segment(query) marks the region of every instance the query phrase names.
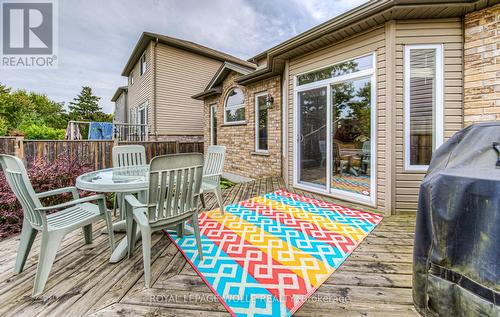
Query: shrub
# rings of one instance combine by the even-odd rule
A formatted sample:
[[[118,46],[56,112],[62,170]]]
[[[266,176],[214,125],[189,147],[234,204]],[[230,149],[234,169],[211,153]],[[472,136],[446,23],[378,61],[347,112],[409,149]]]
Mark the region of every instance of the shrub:
[[[89,166],[83,165],[74,160],[70,159],[64,155],[60,155],[55,161],[51,162],[44,159],[35,160],[28,168],[28,175],[36,193],[74,185],[77,177],[82,174],[91,170]],[[23,212],[21,207],[6,180],[3,172],[0,172],[0,239],[4,238],[17,233],[21,230],[23,219]],[[42,200],[42,204],[45,206],[57,204],[70,200],[72,197],[70,192],[65,194],[48,197]],[[92,193],[80,192],[81,196],[86,196]]]
[[[235,185],[236,184],[226,179],[221,179],[220,183],[221,189],[226,189],[231,187]]]
[[[32,124],[28,125],[23,125],[20,129],[25,135],[25,139],[51,140],[64,139],[66,130],[62,129],[57,129],[49,127],[44,124]]]
[[[0,117],[0,136],[4,136],[7,135],[8,129],[8,125],[6,120],[1,116]]]

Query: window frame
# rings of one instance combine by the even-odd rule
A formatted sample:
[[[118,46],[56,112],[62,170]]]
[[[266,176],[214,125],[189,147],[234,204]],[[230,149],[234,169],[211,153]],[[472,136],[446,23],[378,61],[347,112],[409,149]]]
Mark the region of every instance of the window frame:
[[[433,109],[433,152],[444,143],[444,61],[443,57],[444,49],[443,44],[413,44],[404,46],[404,83],[403,81],[404,88],[404,166],[406,172],[426,172],[430,165],[419,165],[411,164],[410,152],[411,146],[410,141],[411,135],[410,126],[411,128],[410,89],[410,77],[411,73],[410,52],[415,49],[434,49],[436,53],[436,72],[435,78],[436,82],[435,89],[435,109]]]
[[[298,73],[294,76],[294,86],[298,89],[307,89],[307,87],[315,87],[319,85],[323,85],[327,84],[333,80],[336,81],[346,81],[352,78],[351,74],[370,75],[377,66],[373,64],[371,68],[357,71],[327,78],[322,80],[313,81],[309,83],[299,84],[299,77],[307,74],[316,72],[332,66],[341,64],[359,59],[366,57],[370,57],[372,59],[372,63],[374,63],[373,52],[370,53],[358,55],[352,58],[347,58],[326,66],[320,66],[313,69],[305,71]]]
[[[247,117],[246,110],[246,106],[245,101],[241,104],[231,106],[227,107],[227,102],[231,91],[238,89],[242,92],[242,93],[245,98],[245,93],[243,89],[239,87],[233,87],[227,91],[224,101],[223,108],[224,112],[223,117],[224,121],[224,125],[237,125],[246,123],[246,115]],[[245,116],[243,120],[235,121],[227,121],[227,113],[226,115],[227,110],[235,110],[239,109],[241,108],[245,109]]]
[[[217,145],[217,139],[215,134],[214,136],[214,118],[217,119],[216,117],[217,115],[217,103],[212,103],[214,104],[210,104],[209,108],[210,114],[209,118],[210,122],[210,145]],[[216,124],[215,129],[217,129],[217,125]],[[215,108],[215,112],[214,114],[214,110]]]
[[[146,54],[145,52],[141,55],[140,60],[140,74],[141,76],[145,74],[147,70],[147,63]]]
[[[149,116],[149,110],[148,103],[149,102],[145,101],[135,108],[137,108],[138,115],[137,116],[137,120],[136,124],[141,124],[140,121],[140,112],[143,111],[144,111],[144,117],[145,125],[149,125],[148,114]]]
[[[363,78],[370,78],[371,82],[371,111],[370,115],[371,135],[371,153],[378,153],[378,140],[377,142],[378,128],[377,124],[378,118],[378,80],[379,70],[377,62],[377,53],[373,51],[370,53],[366,53],[341,60],[335,63],[343,63],[367,55],[371,55],[373,59],[373,67],[369,69],[306,84],[298,85],[298,77],[302,74],[317,70],[325,67],[325,66],[299,73],[293,75],[293,136],[292,151],[293,155],[292,182],[294,187],[308,191],[315,192],[328,196],[359,204],[376,207],[379,195],[378,190],[378,161],[377,154],[371,155],[370,170],[370,196],[366,196],[333,189],[331,187],[331,172],[327,172],[327,179],[325,187],[317,186],[311,183],[303,182],[299,180],[300,168],[300,134],[299,115],[300,111],[299,98],[299,93],[313,89],[327,87],[327,105],[331,105],[331,86],[335,84]],[[326,167],[327,171],[331,171],[332,153],[332,142],[327,142],[327,156]],[[331,120],[332,115],[331,106],[327,106],[327,122]],[[327,125],[327,135],[332,135],[331,126]]]
[[[129,84],[131,87],[134,83],[134,73],[132,70],[129,75]]]
[[[266,154],[269,153],[269,138],[270,137],[266,136],[267,140],[267,145],[268,149],[260,149],[259,146],[259,109],[258,98],[263,96],[267,96],[267,91],[263,91],[263,92],[256,93],[254,97],[255,109],[255,117],[254,115],[255,121],[254,127],[255,137],[255,152],[262,153]],[[267,116],[267,133],[269,133],[269,109],[266,104]]]

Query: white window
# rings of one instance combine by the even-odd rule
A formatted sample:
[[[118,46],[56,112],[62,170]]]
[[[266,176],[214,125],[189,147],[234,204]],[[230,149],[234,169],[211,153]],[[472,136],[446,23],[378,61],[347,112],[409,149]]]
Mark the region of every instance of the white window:
[[[443,54],[442,45],[405,45],[404,63],[405,67],[404,86],[405,122],[405,170],[410,171],[426,171],[430,162],[433,151],[443,143]]]
[[[138,119],[137,124],[146,125],[148,124],[148,106],[147,102],[145,102],[138,107]]]
[[[146,72],[147,68],[146,54],[145,53],[141,56],[140,61],[140,74],[141,76]]]
[[[134,83],[134,74],[132,71],[129,75],[129,85],[133,85]]]
[[[142,141],[146,141],[148,137],[148,103],[146,102],[137,107],[138,114],[137,117],[137,121],[136,123],[138,124],[137,129],[138,139]]]
[[[236,124],[245,122],[245,98],[243,93],[241,89],[237,88],[232,88],[227,95],[224,107],[224,124]]]
[[[218,105],[214,104],[210,106],[210,140],[211,140],[210,144],[213,145],[217,145],[217,106]]]
[[[263,92],[255,95],[255,152],[268,152],[268,110],[266,102],[267,96],[267,92]]]

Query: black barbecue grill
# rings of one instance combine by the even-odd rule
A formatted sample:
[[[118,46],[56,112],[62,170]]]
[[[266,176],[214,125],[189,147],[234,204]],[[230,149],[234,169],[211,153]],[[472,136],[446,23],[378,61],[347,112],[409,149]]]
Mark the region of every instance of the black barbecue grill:
[[[474,125],[460,131],[439,148],[434,154],[426,176],[421,184],[417,217],[414,252],[413,275],[413,297],[416,308],[423,316],[500,316],[500,147],[500,122],[493,122]]]

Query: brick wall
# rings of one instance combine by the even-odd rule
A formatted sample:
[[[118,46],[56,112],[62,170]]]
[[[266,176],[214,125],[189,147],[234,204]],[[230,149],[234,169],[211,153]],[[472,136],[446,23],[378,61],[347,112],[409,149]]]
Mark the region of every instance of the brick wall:
[[[467,125],[477,122],[500,120],[500,3],[498,5],[468,14],[465,18],[464,67],[464,122]]]
[[[227,146],[227,152],[224,171],[246,177],[255,178],[266,176],[276,176],[281,175],[281,120],[280,77],[278,76],[246,86],[240,86],[245,95],[246,113],[245,117],[246,123],[237,125],[224,125],[223,121],[224,101],[230,89],[239,86],[233,81],[238,75],[233,72],[227,76],[223,83],[222,94],[218,96],[205,99],[204,106],[204,132],[205,152],[210,142],[210,106],[217,103],[217,144]],[[268,111],[268,154],[261,154],[255,153],[255,94],[259,93],[266,91],[272,95],[274,100],[273,105]]]

